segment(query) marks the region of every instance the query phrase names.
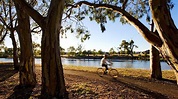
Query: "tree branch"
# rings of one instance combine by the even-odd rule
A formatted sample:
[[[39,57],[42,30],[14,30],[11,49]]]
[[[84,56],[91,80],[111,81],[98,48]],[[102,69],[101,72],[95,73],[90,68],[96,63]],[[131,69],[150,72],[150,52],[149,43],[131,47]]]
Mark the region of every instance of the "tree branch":
[[[123,10],[125,10],[127,2],[128,2],[128,0],[124,0],[122,7]]]
[[[5,38],[8,33],[7,30],[6,32],[2,37],[0,40],[0,45],[2,42],[2,40],[3,42]],[[2,30],[0,32],[3,32],[3,28]]]
[[[153,45],[158,46],[156,47],[161,47],[163,42],[161,40],[157,35],[153,33],[144,25],[137,19],[136,19],[127,12],[120,7],[114,6],[115,5],[103,4],[97,4],[91,3],[87,1],[81,1],[77,3],[72,7],[75,8],[79,7],[83,4],[87,5],[91,7],[98,8],[103,8],[113,10],[113,11],[118,13],[122,15],[124,19],[126,19],[130,24],[134,26],[137,30],[147,41]]]
[[[43,27],[44,24],[45,26],[44,21],[45,17],[43,17],[40,13],[35,10],[24,0],[13,0],[16,5],[17,6],[18,6],[22,9],[24,9],[27,14],[32,17],[33,21],[34,19],[36,23],[37,22],[40,27]]]

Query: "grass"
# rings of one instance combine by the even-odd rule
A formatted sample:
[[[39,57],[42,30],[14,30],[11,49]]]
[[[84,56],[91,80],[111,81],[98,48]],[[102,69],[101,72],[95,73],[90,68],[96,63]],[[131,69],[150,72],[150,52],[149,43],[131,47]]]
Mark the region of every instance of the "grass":
[[[139,69],[123,68],[117,68],[117,72],[118,71],[120,75],[133,77],[142,78],[150,78],[151,71],[149,70]],[[65,69],[78,70],[90,72],[96,72],[97,68],[98,67],[94,67],[78,66],[68,65],[64,65],[63,68]],[[175,74],[174,74],[173,70],[163,70],[162,73],[162,77],[163,79],[176,80]]]
[[[73,91],[81,95],[86,94],[94,94],[94,93],[90,87],[89,84],[84,83],[80,83],[80,84],[73,85],[72,87],[72,91]]]

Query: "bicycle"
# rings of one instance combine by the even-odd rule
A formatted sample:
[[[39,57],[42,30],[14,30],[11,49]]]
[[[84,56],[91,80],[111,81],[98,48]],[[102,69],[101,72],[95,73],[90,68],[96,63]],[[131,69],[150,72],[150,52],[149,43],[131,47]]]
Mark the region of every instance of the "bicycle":
[[[118,77],[118,71],[116,69],[112,68],[112,64],[108,64],[108,70],[106,74],[109,74],[112,78],[114,78]],[[104,74],[105,76],[105,71],[104,73],[105,69],[105,67],[101,67],[97,68],[97,73],[101,78]]]

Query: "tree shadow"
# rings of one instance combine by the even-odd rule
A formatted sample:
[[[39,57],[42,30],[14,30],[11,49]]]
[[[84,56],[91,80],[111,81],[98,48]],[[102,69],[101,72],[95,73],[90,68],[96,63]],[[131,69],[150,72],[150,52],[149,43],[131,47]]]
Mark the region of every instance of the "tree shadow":
[[[175,84],[176,86],[177,82],[176,80],[172,80],[163,78],[158,80],[163,81],[174,84]]]
[[[4,81],[15,74],[16,73],[19,71],[15,70],[14,69],[13,63],[0,63],[0,82]]]
[[[35,87],[25,86],[21,86],[19,85],[14,88],[14,93],[6,99],[29,99],[31,95],[32,91],[33,93],[33,88]]]
[[[156,92],[146,89],[145,89],[140,86],[135,84],[129,83],[124,82],[116,78],[115,79],[111,78],[113,79],[109,78],[111,79],[107,79],[112,82],[119,83],[121,85],[126,86],[131,89],[146,93],[147,94],[151,95],[153,98],[158,99],[170,99],[168,97],[160,93]]]

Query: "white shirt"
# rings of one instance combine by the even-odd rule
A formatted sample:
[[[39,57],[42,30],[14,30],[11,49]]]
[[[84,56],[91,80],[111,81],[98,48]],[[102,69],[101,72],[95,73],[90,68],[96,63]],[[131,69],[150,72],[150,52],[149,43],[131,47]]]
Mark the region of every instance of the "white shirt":
[[[100,65],[104,64],[108,64],[109,62],[103,57],[100,62]]]

